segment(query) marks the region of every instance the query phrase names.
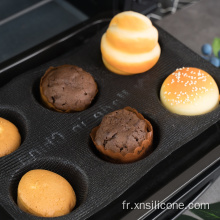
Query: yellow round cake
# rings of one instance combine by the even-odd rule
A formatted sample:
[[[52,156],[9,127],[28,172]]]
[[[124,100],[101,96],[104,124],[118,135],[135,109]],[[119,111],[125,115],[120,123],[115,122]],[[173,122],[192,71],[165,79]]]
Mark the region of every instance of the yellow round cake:
[[[17,195],[17,203],[20,209],[26,212],[37,216],[46,217],[56,217],[60,216],[65,215],[71,212],[74,207],[76,203],[76,198],[75,193],[72,187],[66,179],[59,175],[53,172],[47,170],[39,169],[35,169],[37,170],[32,170],[26,173],[21,179],[18,186]]]
[[[21,142],[21,137],[19,132],[17,128],[14,124],[9,121],[5,119],[0,117],[0,157],[2,157],[11,153],[15,151],[20,146]]]

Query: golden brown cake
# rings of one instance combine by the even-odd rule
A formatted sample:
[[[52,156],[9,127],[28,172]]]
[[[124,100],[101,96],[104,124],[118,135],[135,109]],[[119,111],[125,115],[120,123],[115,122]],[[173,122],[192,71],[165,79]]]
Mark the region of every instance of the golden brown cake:
[[[14,124],[9,121],[5,119],[0,117],[0,157],[2,157],[11,153],[15,151],[20,146],[21,142],[21,137],[19,132],[17,128]]]
[[[66,179],[59,175],[53,172],[47,170],[38,169],[32,170],[26,173],[21,179],[18,186],[17,195],[17,203],[20,209],[24,211],[37,216],[46,217],[56,217],[60,216],[65,215],[71,212],[74,207],[76,203],[76,198],[75,193],[72,187]]]

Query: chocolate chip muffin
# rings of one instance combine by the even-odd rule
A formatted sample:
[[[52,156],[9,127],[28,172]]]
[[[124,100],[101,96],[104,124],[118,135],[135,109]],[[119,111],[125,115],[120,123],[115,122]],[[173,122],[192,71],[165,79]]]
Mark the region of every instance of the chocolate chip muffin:
[[[147,120],[139,113],[135,109],[128,107],[115,111],[104,116],[101,123],[98,127],[94,127],[90,135],[97,149],[106,160],[117,163],[127,163],[136,161],[143,158],[150,153],[153,140],[153,129],[151,123]]]
[[[40,84],[40,92],[42,101],[47,107],[60,112],[68,112],[81,111],[86,109],[91,103],[98,91],[96,82],[95,81],[91,74],[85,71],[81,68],[73,65],[62,65],[57,67],[50,67],[41,79]]]

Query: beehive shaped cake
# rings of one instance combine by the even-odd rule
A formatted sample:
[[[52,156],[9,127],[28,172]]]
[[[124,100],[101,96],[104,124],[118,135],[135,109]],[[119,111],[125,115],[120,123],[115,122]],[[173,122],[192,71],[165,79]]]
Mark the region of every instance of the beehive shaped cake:
[[[150,20],[145,16],[139,13],[131,11],[127,11],[118,14],[112,19],[109,26],[107,30],[103,35],[101,41],[101,48],[102,58],[105,65],[109,70],[115,73],[123,75],[129,75],[141,73],[146,71],[153,67],[157,62],[159,58],[161,50],[158,41],[158,33],[157,29],[153,26]]]

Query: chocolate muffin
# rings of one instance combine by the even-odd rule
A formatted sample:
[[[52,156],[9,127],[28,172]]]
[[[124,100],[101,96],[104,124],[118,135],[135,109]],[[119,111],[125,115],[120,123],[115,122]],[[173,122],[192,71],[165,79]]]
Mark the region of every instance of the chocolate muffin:
[[[77,66],[71,65],[63,65],[56,67],[50,67],[41,79],[40,84],[40,92],[42,101],[47,107],[60,112],[68,112],[81,111],[86,109],[91,103],[98,91],[96,82],[95,81],[91,74],[85,71],[81,68]]]
[[[94,127],[90,135],[97,149],[106,160],[117,163],[128,163],[136,161],[146,156],[151,152],[151,148],[153,140],[153,129],[151,123],[147,120],[139,113],[134,109],[130,107],[126,107],[126,108],[115,111],[104,116],[101,123],[98,127]]]

